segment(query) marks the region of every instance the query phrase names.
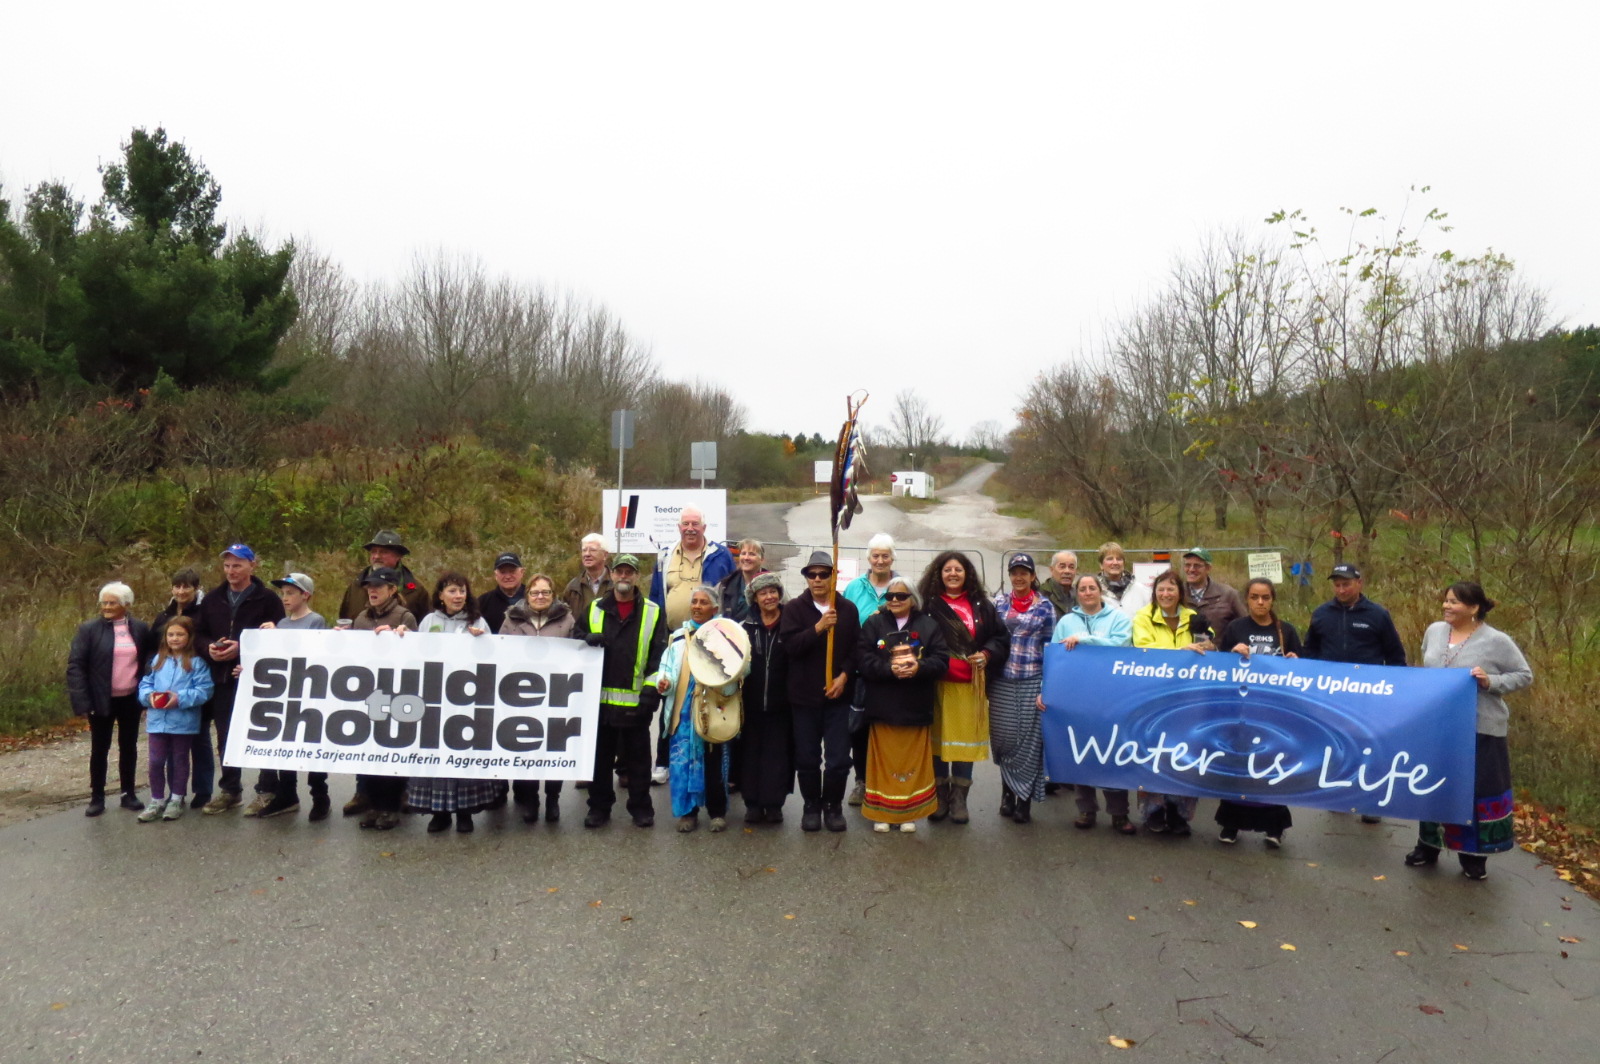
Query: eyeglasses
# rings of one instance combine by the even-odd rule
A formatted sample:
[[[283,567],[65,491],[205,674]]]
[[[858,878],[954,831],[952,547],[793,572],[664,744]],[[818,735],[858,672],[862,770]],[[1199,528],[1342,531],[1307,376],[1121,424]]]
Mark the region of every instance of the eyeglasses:
[[[908,592],[887,592],[883,597],[886,601],[897,602],[910,600],[913,596]]]
[[[530,589],[527,594],[531,597],[535,596],[544,597],[548,597],[553,595],[553,591],[549,589]]]
[[[826,579],[832,575],[832,570],[805,570],[802,574],[807,580],[820,579]]]

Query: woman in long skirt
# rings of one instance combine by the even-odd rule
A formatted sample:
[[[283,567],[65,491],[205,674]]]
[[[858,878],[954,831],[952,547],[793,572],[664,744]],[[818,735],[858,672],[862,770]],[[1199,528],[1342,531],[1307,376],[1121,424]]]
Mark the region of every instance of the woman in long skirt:
[[[1031,804],[1045,797],[1041,715],[1037,707],[1042,681],[1042,655],[1057,620],[1054,605],[1039,590],[1034,560],[1026,552],[1012,555],[1009,572],[1011,589],[997,594],[992,605],[1009,634],[1010,648],[1004,667],[989,683],[991,748],[1002,777],[1001,815],[1023,825],[1031,821]]]
[[[739,788],[746,807],[745,823],[782,823],[784,802],[794,788],[793,725],[786,694],[787,658],[778,632],[783,597],[782,580],[774,573],[764,573],[751,580],[745,592],[752,606],[742,623],[751,646],[750,671],[742,683],[743,722],[738,741],[740,747]]]
[[[915,831],[915,821],[932,815],[936,806],[933,745],[929,729],[934,719],[939,681],[947,673],[949,658],[941,627],[929,614],[918,609],[911,585],[901,577],[892,577],[884,594],[884,605],[864,622],[856,651],[858,671],[865,685],[864,712],[869,725],[866,786],[862,810],[877,832],[888,832],[894,824],[903,832]]]
[[[730,760],[730,744],[706,742],[695,729],[693,721],[694,680],[687,661],[687,640],[698,628],[718,615],[720,596],[716,589],[702,584],[691,593],[689,618],[673,637],[660,663],[658,689],[666,700],[670,798],[679,833],[697,830],[699,807],[704,806],[710,817],[709,830],[714,833],[725,831],[728,802],[727,774]]]
[[[1456,851],[1463,876],[1470,880],[1487,879],[1487,855],[1509,851],[1514,846],[1512,781],[1506,736],[1509,712],[1502,695],[1530,686],[1534,677],[1524,655],[1508,635],[1486,624],[1484,619],[1494,605],[1477,582],[1453,583],[1443,594],[1443,620],[1429,626],[1423,640],[1423,667],[1470,669],[1477,684],[1476,765],[1474,816],[1465,825],[1421,821],[1417,846],[1404,858],[1408,867],[1435,865],[1442,848]]]
[[[454,817],[457,832],[469,833],[474,830],[472,814],[488,807],[498,798],[498,781],[490,779],[427,777],[410,777],[405,788],[405,805],[409,812],[432,814],[427,829],[431,833],[445,831]],[[433,610],[418,623],[419,632],[462,633],[477,636],[487,634],[488,627],[481,617],[467,577],[459,572],[447,572],[439,578],[433,597]]]

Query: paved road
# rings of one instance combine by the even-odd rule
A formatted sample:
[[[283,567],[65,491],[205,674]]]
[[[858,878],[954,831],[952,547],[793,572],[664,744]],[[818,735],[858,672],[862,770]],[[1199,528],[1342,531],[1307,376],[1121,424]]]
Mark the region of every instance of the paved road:
[[[926,825],[915,836],[873,835],[857,817],[844,835],[803,835],[796,824],[681,837],[665,826],[585,831],[571,791],[561,825],[526,828],[515,815],[482,817],[475,835],[425,835],[420,817],[388,835],[359,831],[349,821],[241,821],[236,814],[141,826],[119,810],[93,821],[68,811],[0,831],[0,1061],[338,1061],[732,1062],[1251,1061],[1335,1062],[1592,1061],[1600,1010],[1600,909],[1520,851],[1491,862],[1491,880],[1470,885],[1446,866],[1420,873],[1401,866],[1411,826],[1299,810],[1285,850],[1221,846],[1207,833],[1185,841],[1072,830],[1070,803],[1047,801],[1027,828],[997,818],[998,776],[980,765],[970,826]]]

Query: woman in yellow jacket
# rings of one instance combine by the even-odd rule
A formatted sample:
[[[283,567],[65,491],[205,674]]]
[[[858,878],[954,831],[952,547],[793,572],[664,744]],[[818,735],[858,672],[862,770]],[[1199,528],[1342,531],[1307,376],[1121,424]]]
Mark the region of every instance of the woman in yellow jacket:
[[[1153,584],[1151,605],[1138,609],[1133,621],[1133,647],[1193,651],[1202,654],[1213,648],[1212,636],[1205,618],[1183,603],[1183,579],[1174,571],[1169,570],[1157,577]],[[1189,824],[1194,814],[1198,799],[1187,796],[1173,796],[1150,792],[1141,792],[1141,807],[1145,830],[1152,833],[1169,833],[1177,837],[1187,837],[1192,833]]]

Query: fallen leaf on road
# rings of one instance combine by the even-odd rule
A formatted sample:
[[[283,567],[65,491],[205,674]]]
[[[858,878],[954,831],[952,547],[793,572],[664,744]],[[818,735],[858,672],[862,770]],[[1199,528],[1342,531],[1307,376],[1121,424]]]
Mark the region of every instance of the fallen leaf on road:
[[[1306,867],[1313,868],[1319,867],[1319,862],[1306,862]]]
[[[1137,919],[1135,915],[1130,915],[1126,918],[1130,921],[1134,921]]]
[[[1581,938],[1574,936],[1558,936],[1560,942],[1570,944],[1576,944],[1582,942]]]
[[[602,900],[594,900],[589,903],[590,907],[598,908],[602,906],[603,903]]]
[[[263,895],[267,893],[266,888],[253,888],[250,893],[253,895]]]
[[[1253,921],[1245,920],[1238,921],[1239,925],[1247,929],[1253,929],[1257,927],[1257,923]]]
[[[64,1010],[67,1006],[67,1002],[56,1002],[51,1004],[50,1008],[54,1011]]]
[[[1454,949],[1461,951],[1468,951],[1469,947],[1465,945],[1461,944],[1454,944]]]
[[[1188,906],[1197,906],[1197,901],[1193,900],[1185,899],[1182,903]]]
[[[1371,878],[1375,881],[1381,881],[1386,880],[1386,875],[1378,875]]]
[[[785,914],[784,918],[787,920],[794,920],[796,915],[792,914]]]
[[[630,915],[624,915],[620,918],[620,922],[628,922],[633,920],[633,917]]]
[[[1122,1038],[1117,1036],[1109,1036],[1108,1041],[1111,1046],[1121,1049],[1128,1049],[1133,1047],[1137,1044],[1134,1040]]]
[[[1444,1010],[1432,1005],[1425,1004],[1418,1006],[1420,1012],[1430,1015],[1442,1015]]]
[[[1281,943],[1279,949],[1286,951],[1296,951],[1296,947],[1294,945],[1287,943]]]
[[[1409,951],[1401,950],[1395,950],[1394,955],[1398,957],[1405,957],[1410,955]]]
[[[558,892],[560,888],[556,887],[547,888],[547,893],[554,893]]]
[[[752,828],[747,827],[742,829],[744,833],[749,834],[753,834],[754,832]]]
[[[1159,875],[1153,875],[1151,878],[1152,882],[1159,883],[1163,882],[1163,877]]]
[[[775,867],[766,867],[763,871],[770,874],[776,871]]]
[[[393,857],[394,853],[391,851],[381,851],[379,854],[380,857],[386,858]]]

